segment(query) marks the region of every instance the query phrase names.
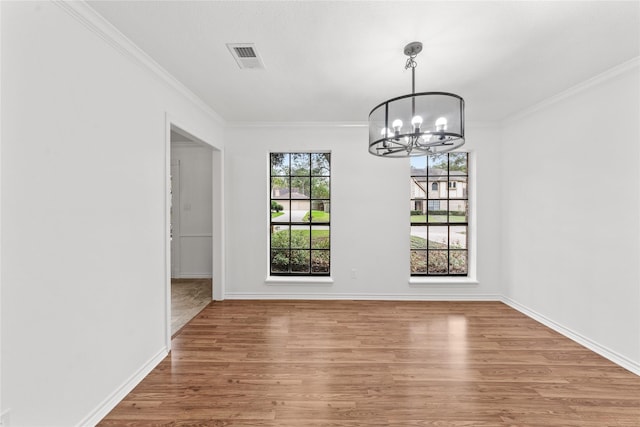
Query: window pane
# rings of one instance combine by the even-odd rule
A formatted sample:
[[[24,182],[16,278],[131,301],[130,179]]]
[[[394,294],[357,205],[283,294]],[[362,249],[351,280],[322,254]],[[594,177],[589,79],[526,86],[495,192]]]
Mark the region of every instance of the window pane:
[[[306,250],[291,250],[291,271],[298,273],[309,273],[310,251]]]
[[[310,226],[303,226],[295,225],[291,227],[291,249],[310,249]]]
[[[448,243],[448,226],[429,226],[428,231],[429,249],[447,249]]]
[[[450,251],[450,259],[449,274],[467,274],[468,269],[467,262],[467,251],[460,250]]]
[[[448,256],[446,250],[428,250],[428,273],[435,274],[448,274]]]
[[[427,182],[428,198],[431,199],[447,199],[448,196],[447,179],[446,175],[439,177],[437,176],[429,177]]]
[[[329,249],[330,245],[330,233],[329,226],[315,226],[315,225],[310,228],[312,229],[311,236],[311,247],[314,249]]]
[[[330,176],[330,153],[311,153],[312,168],[311,175],[322,176]]]
[[[459,175],[468,175],[467,157],[467,153],[449,153],[449,172],[450,176]]]
[[[290,202],[287,200],[275,200],[271,199],[271,222],[289,222],[290,206]]]
[[[291,177],[291,199],[310,199],[310,178],[306,177]]]
[[[427,251],[415,250],[410,250],[410,267],[411,273],[427,273]]]
[[[428,183],[426,177],[411,177],[411,198],[416,199],[426,199],[429,191]]]
[[[429,176],[439,176],[443,175],[446,176],[448,168],[447,161],[447,154],[437,154],[439,155],[429,156],[428,159],[428,168]]]
[[[410,245],[411,249],[427,249],[427,226],[411,226]]]
[[[271,153],[271,175],[276,175],[285,176],[289,174],[289,153]]]
[[[446,223],[448,219],[447,215],[448,211],[448,200],[428,200],[428,221],[431,223]]]
[[[316,223],[326,223],[330,221],[329,205],[328,201],[312,201],[311,203],[312,209],[310,214],[311,222]]]
[[[410,200],[410,214],[411,216],[410,221],[413,223],[422,223],[426,222],[427,215],[426,217],[427,200]]]
[[[312,177],[311,180],[311,192],[310,196],[314,199],[328,199],[330,196],[330,181],[328,177]]]
[[[416,175],[425,176],[427,175],[427,168],[426,170],[427,162],[427,156],[415,156],[410,158],[411,168],[411,174],[412,176]]]
[[[271,199],[289,199],[289,177],[271,177]]]
[[[271,246],[273,249],[282,248],[289,248],[290,240],[290,235],[289,226],[275,225],[271,227]]]
[[[310,153],[291,153],[291,175],[302,176],[310,176]]]
[[[275,273],[285,273],[289,271],[289,250],[271,250],[271,271]]]
[[[451,226],[449,231],[450,233],[449,241],[451,249],[467,249],[467,226]]]
[[[455,176],[456,177],[451,177],[448,183],[449,193],[449,198],[468,198],[467,185],[467,177]]]
[[[330,255],[329,251],[322,250],[324,251],[311,251],[312,268],[312,272],[321,273],[328,273],[330,265]]]
[[[449,203],[449,222],[454,223],[464,223],[468,222],[468,218],[467,214],[468,208],[468,204],[467,200],[450,200]]]
[[[312,209],[310,214],[311,218],[311,222],[317,223],[328,222],[331,217],[330,213],[319,209]]]
[[[291,200],[290,221],[292,222],[309,222],[310,202],[305,200]]]

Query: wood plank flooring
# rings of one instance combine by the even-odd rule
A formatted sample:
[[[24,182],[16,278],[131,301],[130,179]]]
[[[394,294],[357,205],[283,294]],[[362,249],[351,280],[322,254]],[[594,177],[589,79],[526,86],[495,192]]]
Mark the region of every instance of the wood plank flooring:
[[[230,426],[237,427],[474,426],[594,426],[640,426],[640,378],[505,305],[495,302],[285,301],[228,301],[212,303],[174,338],[172,352],[98,426]]]

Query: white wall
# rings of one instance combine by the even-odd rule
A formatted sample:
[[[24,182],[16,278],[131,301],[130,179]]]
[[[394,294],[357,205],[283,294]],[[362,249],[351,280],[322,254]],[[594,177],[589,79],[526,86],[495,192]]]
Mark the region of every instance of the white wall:
[[[600,77],[565,96],[507,124],[504,129],[502,182],[503,204],[503,278],[506,296],[521,309],[543,320],[640,374],[640,207],[640,130],[640,74],[637,60],[609,73],[611,78]]]
[[[297,126],[255,126],[228,128],[226,138],[230,142],[225,150],[227,206],[227,298],[306,298],[493,299],[499,298],[499,273],[500,263],[499,240],[499,141],[494,128],[472,127],[468,128],[466,149],[472,151],[472,198],[477,198],[476,212],[471,212],[477,219],[477,284],[441,284],[409,284],[409,159],[382,159],[367,153],[367,127],[319,125]],[[332,188],[331,216],[332,284],[304,283],[298,281],[283,283],[265,283],[268,272],[268,208],[269,204],[268,155],[270,151],[307,151],[330,150],[332,154]],[[356,278],[351,277],[352,268],[357,270]]]
[[[179,222],[174,229],[173,239],[176,239],[177,257],[172,275],[176,278],[212,278],[212,152],[210,148],[194,145],[177,145],[173,144],[171,150],[171,160],[179,162],[179,186],[177,190],[179,195],[179,206],[173,206],[180,211],[178,216]]]
[[[69,13],[87,6],[38,2],[2,2],[1,42],[2,68],[1,262],[2,300],[1,312],[2,410],[10,408],[12,425],[68,426],[91,421],[166,353],[166,255],[165,214],[167,143],[166,115],[179,119],[187,130],[208,141],[221,144],[221,130],[210,113],[137,61],[123,49],[115,49],[98,29],[103,21],[94,17],[85,22]]]

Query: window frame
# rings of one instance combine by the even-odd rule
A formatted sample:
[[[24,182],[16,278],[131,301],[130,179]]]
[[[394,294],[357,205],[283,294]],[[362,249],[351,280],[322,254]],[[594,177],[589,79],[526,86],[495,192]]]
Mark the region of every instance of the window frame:
[[[268,203],[269,207],[268,232],[268,249],[267,282],[286,282],[291,279],[303,279],[303,281],[320,282],[330,281],[332,261],[331,256],[331,227],[332,173],[331,169],[332,155],[331,151],[301,151],[269,150],[268,155]],[[304,201],[309,203],[310,218],[308,222],[302,221],[292,221],[290,216],[287,222],[273,221],[271,206],[272,201],[281,201],[289,203],[289,209],[293,208],[293,203],[297,201]],[[286,226],[289,231],[289,243],[287,248],[272,248],[273,226]],[[309,242],[307,247],[303,248],[292,247],[292,231],[295,226],[309,227]],[[308,252],[308,271],[292,271],[291,252],[296,250],[303,250]],[[305,178],[309,180],[309,195],[308,199],[292,197],[292,178]],[[272,159],[272,154],[284,154],[289,156],[289,170],[287,175],[273,174]],[[309,155],[309,173],[302,175],[292,173],[291,167],[293,155]],[[288,251],[289,260],[288,271],[274,271],[272,262],[274,249]],[[328,241],[327,248],[313,248],[313,239],[312,234],[315,227],[327,227],[328,233]],[[312,222],[314,202],[329,203],[329,219],[325,222]],[[288,184],[288,198],[273,198],[273,177],[287,178]],[[328,162],[329,168],[326,175],[313,174],[313,155],[322,154],[328,155]],[[328,197],[314,197],[313,192],[313,178],[328,178]],[[327,271],[314,271],[313,264],[313,252],[326,252],[328,261]]]
[[[474,230],[472,226],[472,210],[473,210],[471,193],[472,163],[472,153],[468,151],[455,151],[441,154],[447,156],[446,185],[446,199],[440,196],[433,198],[429,198],[429,192],[425,192],[424,197],[417,197],[413,194],[410,195],[410,205],[414,207],[417,200],[426,201],[425,222],[410,221],[410,227],[424,227],[426,234],[425,248],[413,248],[411,244],[409,250],[410,259],[409,263],[410,283],[430,283],[419,281],[424,280],[443,279],[445,284],[451,280],[461,280],[461,283],[477,283],[473,278],[475,274],[473,267],[473,256],[475,252],[472,242]],[[429,247],[429,226],[446,227],[447,241],[446,245],[447,261],[447,273],[429,272],[429,255],[434,249]],[[436,201],[446,203],[447,211],[447,218],[446,222],[438,221],[429,221],[430,206]],[[464,273],[451,273],[451,252],[465,252],[466,268]],[[451,239],[452,227],[461,227],[466,227],[466,235],[464,249],[452,248]],[[410,185],[418,185],[413,182],[421,178],[427,181],[425,187],[430,188],[429,181],[431,177],[445,178],[445,175],[429,175],[429,156],[425,156],[425,174],[416,174],[410,168]],[[466,204],[466,214],[464,222],[451,221],[451,202],[457,202],[463,200]],[[466,154],[466,174],[457,173],[452,174],[450,169],[451,155],[459,155]],[[425,252],[426,271],[412,271],[412,257],[414,251]],[[457,192],[458,188],[456,183],[452,188],[451,184],[456,177],[462,177],[466,182],[466,188],[462,197],[452,196],[451,192]],[[439,251],[445,249],[435,249]]]

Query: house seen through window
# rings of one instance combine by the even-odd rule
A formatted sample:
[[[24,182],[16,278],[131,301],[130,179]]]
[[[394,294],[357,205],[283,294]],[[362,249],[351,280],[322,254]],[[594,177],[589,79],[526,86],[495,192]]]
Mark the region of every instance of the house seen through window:
[[[270,153],[270,275],[329,276],[330,270],[330,153]]]
[[[411,188],[410,211],[411,222],[410,251],[410,270],[412,276],[466,276],[468,272],[468,223],[469,213],[468,190],[468,153],[457,152],[430,156],[411,157]]]

